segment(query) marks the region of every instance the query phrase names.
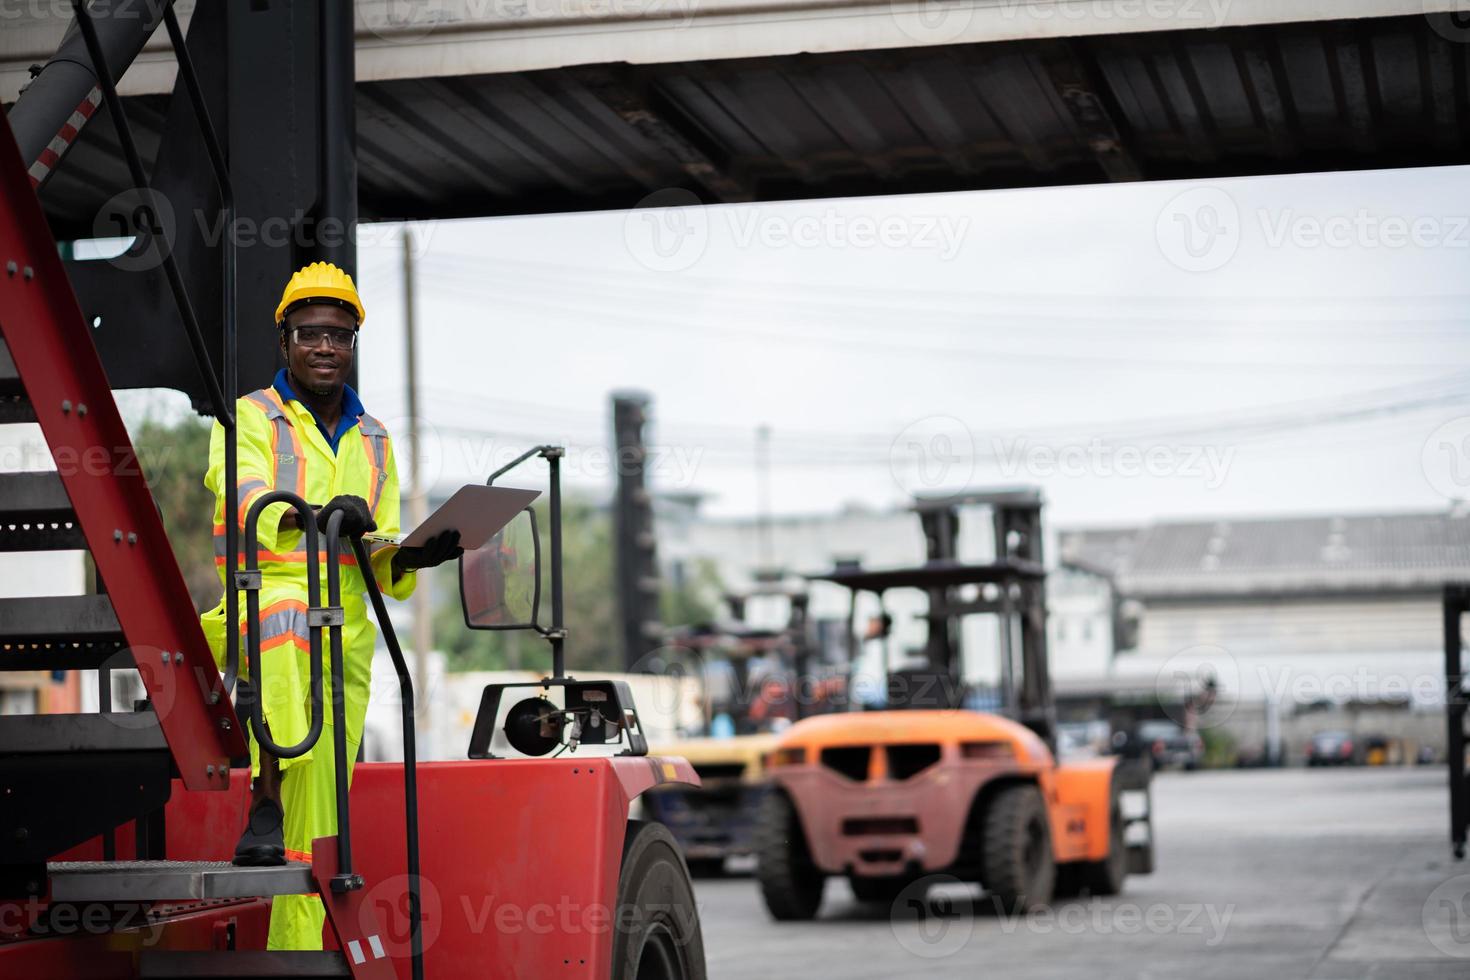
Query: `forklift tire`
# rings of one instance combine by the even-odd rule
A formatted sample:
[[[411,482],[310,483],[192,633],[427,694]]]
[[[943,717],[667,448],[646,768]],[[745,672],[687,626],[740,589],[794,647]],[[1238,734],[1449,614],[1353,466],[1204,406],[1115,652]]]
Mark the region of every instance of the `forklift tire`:
[[[696,901],[684,861],[673,835],[661,824],[630,819],[624,843],[614,916],[612,980],[706,980],[707,974]]]
[[[821,904],[826,875],[813,863],[795,806],[784,792],[777,790],[768,794],[763,802],[755,834],[757,861],[756,874],[768,912],[777,921],[805,921],[815,917]]]
[[[849,876],[849,884],[857,900],[865,904],[875,904],[892,905],[909,885],[915,880],[908,877],[887,877],[879,878],[855,876]]]
[[[725,876],[725,857],[699,858],[686,859],[691,876],[696,879],[706,879],[719,878]]]
[[[1051,843],[1051,831],[1045,803],[1041,793],[1034,785],[1022,784],[1004,788],[992,799],[986,812],[982,865],[982,884],[999,912],[1019,912],[1045,905],[1053,896],[1057,874]]]

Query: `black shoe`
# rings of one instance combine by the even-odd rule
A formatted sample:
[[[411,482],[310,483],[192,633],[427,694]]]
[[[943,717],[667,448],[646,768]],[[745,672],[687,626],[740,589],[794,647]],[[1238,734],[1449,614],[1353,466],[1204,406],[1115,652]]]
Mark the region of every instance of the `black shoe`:
[[[252,809],[247,827],[237,845],[233,862],[236,866],[280,866],[286,864],[283,827],[283,812],[280,805],[266,798]]]

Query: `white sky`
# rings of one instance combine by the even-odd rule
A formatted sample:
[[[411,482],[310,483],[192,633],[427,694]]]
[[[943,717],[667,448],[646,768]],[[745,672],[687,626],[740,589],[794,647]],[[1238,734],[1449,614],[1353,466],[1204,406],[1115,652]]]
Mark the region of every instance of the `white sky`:
[[[418,224],[420,356],[429,473],[445,483],[484,477],[488,462],[540,438],[570,443],[572,482],[607,487],[606,458],[611,390],[638,387],[653,396],[656,489],[706,491],[713,514],[746,515],[757,509],[756,426],[771,426],[771,505],[778,514],[905,503],[908,490],[1036,481],[1047,491],[1052,523],[1119,523],[1170,517],[1438,508],[1470,488],[1470,234],[1466,168],[1147,184]],[[358,272],[367,307],[360,384],[368,407],[404,438],[403,320],[398,228],[364,227]]]

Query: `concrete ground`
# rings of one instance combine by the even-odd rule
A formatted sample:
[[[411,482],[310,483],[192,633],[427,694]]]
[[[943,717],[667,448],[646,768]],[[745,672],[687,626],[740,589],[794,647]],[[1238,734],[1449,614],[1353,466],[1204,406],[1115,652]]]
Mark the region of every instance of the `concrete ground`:
[[[1154,784],[1158,871],[1130,879],[1120,897],[1059,902],[1051,911],[1018,918],[998,916],[964,886],[940,886],[922,904],[901,899],[892,909],[857,906],[844,880],[830,880],[819,921],[778,925],[768,918],[752,878],[696,881],[710,977],[720,980],[838,977],[848,980],[942,976],[1026,978],[1140,978],[1254,980],[1394,978],[1399,979],[1470,977],[1470,864],[1456,864],[1449,853],[1444,772],[1442,768],[1163,773]]]

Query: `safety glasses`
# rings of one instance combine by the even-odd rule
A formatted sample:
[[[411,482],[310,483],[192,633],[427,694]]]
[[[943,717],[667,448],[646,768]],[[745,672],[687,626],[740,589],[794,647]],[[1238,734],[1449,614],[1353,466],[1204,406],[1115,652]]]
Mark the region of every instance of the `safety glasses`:
[[[357,331],[348,328],[309,326],[299,326],[290,329],[290,335],[293,343],[302,348],[310,349],[320,347],[324,340],[333,350],[353,350],[357,342]]]

